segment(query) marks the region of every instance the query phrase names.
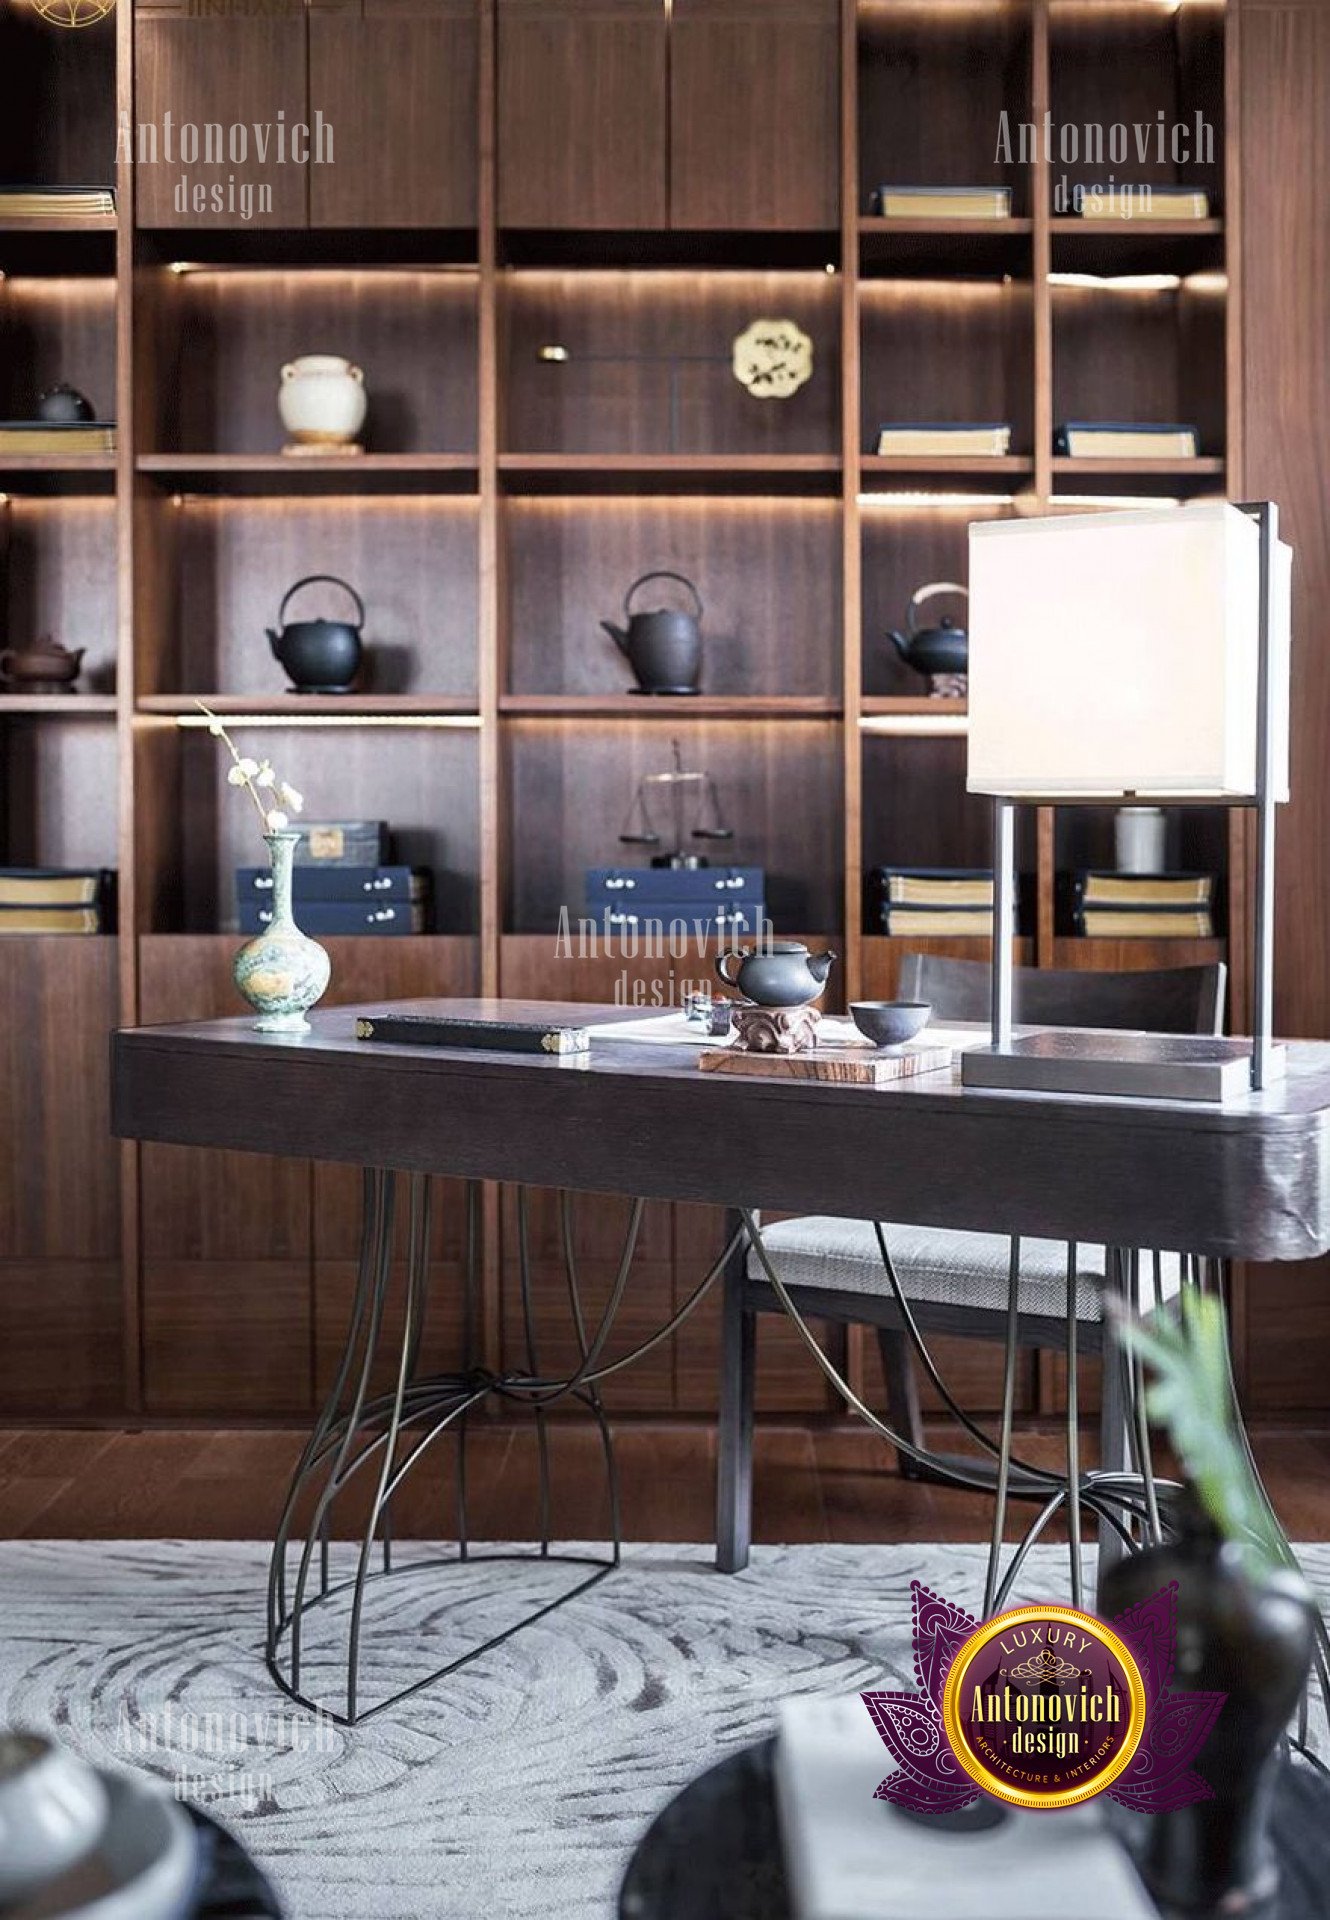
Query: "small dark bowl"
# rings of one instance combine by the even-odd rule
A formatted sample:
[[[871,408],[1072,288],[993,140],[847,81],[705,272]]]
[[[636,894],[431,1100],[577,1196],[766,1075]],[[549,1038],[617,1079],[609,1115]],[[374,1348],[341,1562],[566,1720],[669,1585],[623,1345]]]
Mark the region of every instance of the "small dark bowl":
[[[859,1031],[878,1048],[902,1046],[920,1032],[929,1020],[932,1010],[928,1003],[902,1001],[898,1002],[850,1002],[849,1011]]]

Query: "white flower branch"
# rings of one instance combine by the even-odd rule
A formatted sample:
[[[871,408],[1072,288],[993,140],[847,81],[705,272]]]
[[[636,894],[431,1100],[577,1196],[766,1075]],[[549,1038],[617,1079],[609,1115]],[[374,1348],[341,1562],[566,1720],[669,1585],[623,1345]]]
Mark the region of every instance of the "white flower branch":
[[[227,773],[228,784],[245,790],[255,805],[265,834],[279,831],[290,826],[290,816],[303,810],[304,800],[299,790],[278,778],[271,764],[266,758],[260,761],[240,753],[220,719],[203,702],[196,699],[194,703],[207,720],[210,734],[223,742],[233,762]],[[265,793],[274,796],[282,804],[274,806],[265,804]]]

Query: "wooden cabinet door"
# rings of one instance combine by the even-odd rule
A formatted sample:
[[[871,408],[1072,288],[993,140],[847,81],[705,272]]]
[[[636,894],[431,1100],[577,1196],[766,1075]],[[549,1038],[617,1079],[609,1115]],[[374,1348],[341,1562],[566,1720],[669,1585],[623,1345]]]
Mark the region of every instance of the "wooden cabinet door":
[[[332,161],[314,159],[308,172],[311,227],[472,227],[477,220],[479,30],[477,0],[311,0],[309,19],[309,90],[311,115],[320,112],[334,135]]]
[[[832,229],[839,221],[839,36],[837,0],[674,0],[670,50],[671,94],[670,223],[680,229]]]
[[[667,226],[667,34],[665,0],[498,0],[498,195],[500,223],[511,228],[659,229]]]
[[[136,0],[134,20],[136,77],[136,221],[143,227],[233,228],[305,226],[307,218],[307,166],[295,155],[304,149],[297,130],[306,125],[307,84],[306,23],[303,7],[291,0],[287,10],[215,15],[191,12],[187,0]],[[156,160],[145,154],[143,143],[152,138]]]

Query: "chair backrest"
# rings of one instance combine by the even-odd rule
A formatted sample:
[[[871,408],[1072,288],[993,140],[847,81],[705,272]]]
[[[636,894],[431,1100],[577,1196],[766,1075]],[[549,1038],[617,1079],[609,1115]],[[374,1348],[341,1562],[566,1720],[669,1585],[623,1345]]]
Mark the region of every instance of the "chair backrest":
[[[1222,1031],[1226,969],[1222,962],[1202,966],[1121,972],[1016,968],[1013,981],[1013,1018],[1031,1025],[1135,1030],[1177,1034],[1217,1034]],[[987,1021],[990,1011],[990,969],[988,963],[914,953],[902,957],[898,992],[901,998],[930,1002],[939,1020]]]

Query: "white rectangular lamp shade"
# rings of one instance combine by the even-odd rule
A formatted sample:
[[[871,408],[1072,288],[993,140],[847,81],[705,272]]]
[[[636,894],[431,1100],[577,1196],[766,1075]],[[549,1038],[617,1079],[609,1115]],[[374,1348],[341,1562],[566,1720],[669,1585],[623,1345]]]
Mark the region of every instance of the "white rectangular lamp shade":
[[[1015,799],[1141,796],[1199,800],[1252,798],[1257,786],[1259,631],[1259,531],[1254,519],[1229,504],[985,522],[969,529],[970,601],[968,787],[971,792]],[[1269,777],[1277,799],[1287,799],[1290,548],[1276,545],[1270,659],[1275,742]]]

